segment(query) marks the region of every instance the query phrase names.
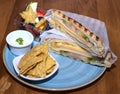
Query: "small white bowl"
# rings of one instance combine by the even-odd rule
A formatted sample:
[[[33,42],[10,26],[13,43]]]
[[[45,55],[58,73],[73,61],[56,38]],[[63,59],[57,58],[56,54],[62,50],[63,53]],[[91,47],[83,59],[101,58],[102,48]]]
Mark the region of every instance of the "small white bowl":
[[[56,62],[55,69],[54,67],[53,71],[44,78],[34,78],[22,75],[19,75],[19,72],[18,65],[20,61],[20,59],[25,55],[21,55],[16,57],[13,59],[13,65],[16,72],[19,76],[25,79],[33,81],[37,81],[46,79],[50,77],[57,72],[57,71],[59,67],[59,65],[57,61],[51,56]]]
[[[7,35],[6,39],[7,43],[8,44],[11,51],[14,55],[19,55],[24,54],[31,49],[32,44],[34,40],[34,38],[32,34],[28,31],[24,30],[16,30],[14,31],[13,31]],[[21,38],[22,38],[23,42],[23,44],[19,44],[19,42],[15,41],[20,38]]]

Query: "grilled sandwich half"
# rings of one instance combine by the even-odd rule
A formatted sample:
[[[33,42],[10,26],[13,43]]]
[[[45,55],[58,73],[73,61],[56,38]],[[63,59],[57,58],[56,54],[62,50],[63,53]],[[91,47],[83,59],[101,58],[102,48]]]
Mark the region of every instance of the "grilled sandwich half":
[[[76,44],[77,43],[71,42],[65,39],[51,38],[47,38],[43,41],[47,42],[49,48],[49,52],[50,51],[66,56],[67,56],[71,58],[72,58],[85,62],[85,63],[89,63],[93,65],[101,66],[110,67],[111,65],[110,61],[111,55],[111,53],[107,53],[106,57],[102,58],[96,56],[92,56],[88,51],[81,47]]]
[[[85,49],[91,53],[92,53],[98,56],[102,56],[104,54],[105,50],[102,40],[97,36],[89,30],[84,26],[78,22],[74,20],[74,19],[67,16],[60,11],[58,10],[53,10],[51,16],[47,19],[52,27],[60,31],[74,40],[76,44],[77,44]]]

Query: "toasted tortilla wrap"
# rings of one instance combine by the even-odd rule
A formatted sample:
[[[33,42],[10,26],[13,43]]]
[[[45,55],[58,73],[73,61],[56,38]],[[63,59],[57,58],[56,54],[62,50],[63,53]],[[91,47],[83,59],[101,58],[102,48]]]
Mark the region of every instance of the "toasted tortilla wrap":
[[[98,56],[102,56],[104,54],[105,50],[102,40],[97,36],[89,30],[84,26],[73,19],[63,14],[61,11],[57,10],[53,10],[50,17],[47,18],[47,19],[49,22],[51,26],[51,27],[55,28],[63,33],[67,36],[71,37],[78,45],[84,48],[88,51],[97,55]]]
[[[49,47],[49,51],[51,51],[62,55],[67,56],[71,58],[73,58],[84,62],[89,63],[93,65],[103,66],[108,67],[112,66],[111,65],[110,61],[109,61],[111,57],[111,54],[109,53],[105,56],[107,57],[101,58],[96,56],[92,56],[88,51],[72,42],[64,39],[52,38],[45,38],[47,39],[43,40],[47,42]]]

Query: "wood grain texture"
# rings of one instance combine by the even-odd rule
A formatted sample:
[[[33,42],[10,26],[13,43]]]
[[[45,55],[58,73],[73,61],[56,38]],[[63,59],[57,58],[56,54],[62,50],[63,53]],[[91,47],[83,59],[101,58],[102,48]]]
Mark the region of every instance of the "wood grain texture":
[[[120,72],[119,74],[120,68],[120,23],[120,8],[119,3],[120,5],[120,0],[6,0],[0,0],[0,9],[2,9],[0,13],[0,38],[0,56],[1,60],[0,65],[0,77],[2,77],[4,75],[9,75],[9,80],[11,81],[12,85],[5,93],[6,94],[62,94],[60,93],[67,94],[119,94],[120,92]],[[30,2],[31,1],[38,1],[39,3],[39,7],[43,8],[45,10],[51,9],[56,8],[54,9],[59,9],[76,13],[84,15],[98,19],[105,22],[105,24],[107,28],[110,45],[112,51],[118,56],[118,60],[115,63],[111,69],[107,69],[107,70],[98,80],[91,84],[85,87],[78,89],[70,91],[62,92],[54,92],[46,91],[35,89],[20,83],[20,82],[14,79],[8,72],[3,65],[2,53],[4,45],[6,44],[5,39],[6,35],[13,30],[17,29],[14,23],[14,20],[18,14],[20,12],[25,8],[26,4]]]
[[[0,11],[1,9],[0,14],[0,34],[1,38],[0,39],[0,44],[2,40],[7,27],[7,25],[9,20],[14,6],[15,0],[11,0],[7,1],[3,0],[0,0]],[[11,10],[11,11],[10,12],[10,10]]]
[[[0,71],[1,69],[0,77],[6,73],[5,67],[3,66],[3,62],[2,55],[3,47],[4,47],[2,43],[3,43],[4,40],[4,44],[5,43],[4,39],[5,41],[5,37],[6,33],[5,35],[6,32],[8,23],[12,13],[12,11],[14,7],[15,0],[11,0],[7,1],[3,0],[0,0],[0,11],[1,9],[0,14]]]

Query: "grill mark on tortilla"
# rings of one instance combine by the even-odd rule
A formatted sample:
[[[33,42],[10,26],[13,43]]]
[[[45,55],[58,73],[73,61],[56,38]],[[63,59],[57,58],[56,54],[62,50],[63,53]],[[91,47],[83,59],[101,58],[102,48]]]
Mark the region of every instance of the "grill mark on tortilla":
[[[99,39],[99,37],[97,35],[96,38],[97,42]]]
[[[74,20],[74,19],[67,16],[62,13],[58,10],[53,10],[53,13],[57,14],[62,17],[66,19],[66,20],[71,22],[77,26],[90,36],[92,38],[95,40],[100,42],[101,41],[98,36],[97,37],[94,33],[89,30],[84,26],[78,22]],[[94,36],[94,37],[93,38],[93,36]]]
[[[87,32],[88,30],[86,27],[84,31]]]

